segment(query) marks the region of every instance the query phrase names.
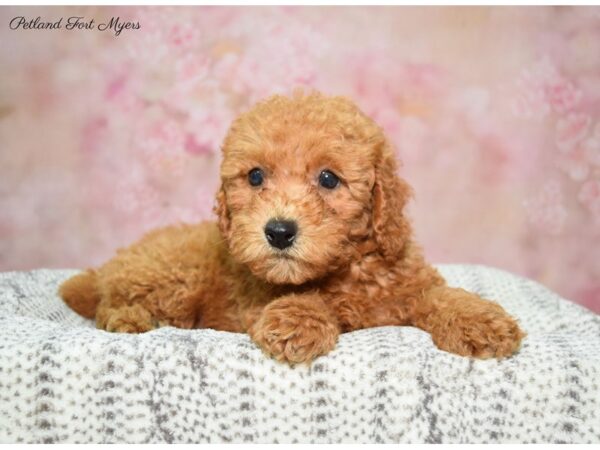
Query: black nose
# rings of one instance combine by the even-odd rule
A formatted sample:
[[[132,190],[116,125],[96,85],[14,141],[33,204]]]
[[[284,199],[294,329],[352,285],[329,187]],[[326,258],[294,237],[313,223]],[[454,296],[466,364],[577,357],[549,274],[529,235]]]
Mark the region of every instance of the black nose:
[[[272,219],[265,225],[265,235],[270,245],[279,249],[284,249],[291,246],[295,239],[297,232],[297,227],[296,222],[288,220],[280,220]]]

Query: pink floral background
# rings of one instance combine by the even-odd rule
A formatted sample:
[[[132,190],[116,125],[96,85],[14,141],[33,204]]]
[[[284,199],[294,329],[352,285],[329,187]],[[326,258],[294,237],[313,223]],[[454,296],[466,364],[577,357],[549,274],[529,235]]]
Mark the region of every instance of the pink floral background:
[[[100,263],[148,229],[179,221],[192,222],[213,218],[211,210],[218,181],[219,147],[230,121],[260,98],[304,86],[351,97],[386,129],[403,162],[402,175],[414,185],[416,196],[410,207],[418,238],[432,262],[489,264],[537,280],[566,297],[600,313],[600,7],[223,7],[1,7],[0,18],[0,270],[71,267],[80,268]],[[117,37],[109,30],[9,30],[9,20],[18,15],[50,21],[77,15],[102,23],[114,16],[140,23],[141,30],[125,30]]]

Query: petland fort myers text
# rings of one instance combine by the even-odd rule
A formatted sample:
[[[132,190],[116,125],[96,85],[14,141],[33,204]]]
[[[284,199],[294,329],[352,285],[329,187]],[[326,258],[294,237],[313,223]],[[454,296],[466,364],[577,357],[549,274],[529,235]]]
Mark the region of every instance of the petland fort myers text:
[[[54,30],[63,29],[71,31],[74,30],[87,30],[112,31],[115,36],[119,36],[123,30],[137,30],[141,28],[139,22],[122,21],[120,17],[113,17],[108,21],[96,22],[96,19],[87,19],[82,16],[73,16],[66,18],[62,17],[54,21],[47,21],[38,16],[34,19],[27,18],[24,16],[16,16],[10,20],[9,27],[12,30]]]

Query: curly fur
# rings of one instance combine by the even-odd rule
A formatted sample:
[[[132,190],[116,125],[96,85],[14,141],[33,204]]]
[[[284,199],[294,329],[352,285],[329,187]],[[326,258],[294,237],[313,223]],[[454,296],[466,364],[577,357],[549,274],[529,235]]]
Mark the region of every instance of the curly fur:
[[[265,352],[279,360],[294,363],[308,362],[334,348],[339,333],[370,327],[390,325],[412,325],[429,332],[438,348],[461,355],[479,357],[504,357],[516,352],[524,335],[515,321],[497,304],[461,289],[448,287],[438,272],[424,261],[420,248],[413,242],[411,227],[403,212],[412,190],[398,175],[393,149],[378,126],[347,99],[315,94],[271,97],[238,118],[232,125],[224,142],[220,187],[216,199],[217,223],[173,226],[151,232],[100,267],[68,279],[60,288],[61,297],[78,313],[96,320],[98,328],[119,332],[143,332],[165,325],[187,328],[209,328],[248,333]],[[264,226],[270,218],[294,219],[300,229],[294,245],[285,251],[272,249],[264,237]],[[342,184],[330,191],[318,185],[318,174],[326,168],[339,176]],[[265,182],[257,188],[248,184],[247,173],[257,166],[264,170]]]

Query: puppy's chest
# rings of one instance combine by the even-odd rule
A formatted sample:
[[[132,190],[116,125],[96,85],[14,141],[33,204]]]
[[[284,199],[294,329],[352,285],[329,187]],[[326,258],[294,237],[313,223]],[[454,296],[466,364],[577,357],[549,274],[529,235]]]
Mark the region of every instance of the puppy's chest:
[[[359,297],[373,302],[384,301],[386,298],[405,290],[408,286],[401,273],[393,266],[391,266],[380,259],[368,257],[354,264],[342,275],[331,279],[324,289],[330,296],[344,298],[355,299]]]
[[[345,332],[367,327],[404,324],[409,300],[420,294],[412,287],[406,286],[395,272],[382,267],[375,271],[369,272],[355,269],[345,277],[340,279],[324,288],[324,299],[335,314],[343,332]]]

